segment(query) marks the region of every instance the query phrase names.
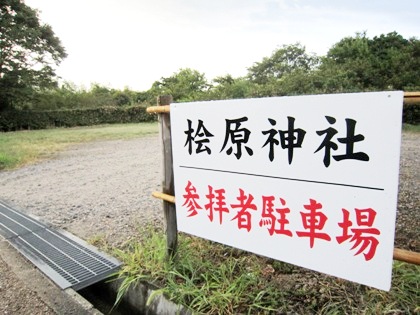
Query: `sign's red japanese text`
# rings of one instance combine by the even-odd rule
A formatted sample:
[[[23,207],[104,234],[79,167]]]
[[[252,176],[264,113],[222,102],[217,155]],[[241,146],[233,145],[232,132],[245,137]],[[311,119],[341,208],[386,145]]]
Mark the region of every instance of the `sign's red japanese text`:
[[[355,256],[363,253],[363,257],[367,261],[372,259],[380,242],[377,237],[381,232],[373,226],[377,212],[369,207],[361,209],[357,208],[349,210],[342,208],[342,221],[334,223],[341,228],[341,235],[331,235],[322,231],[328,219],[328,212],[338,209],[324,209],[321,201],[309,198],[307,203],[302,205],[302,209],[288,209],[287,200],[283,197],[268,195],[263,195],[260,200],[255,198],[252,193],[248,193],[239,187],[235,203],[227,203],[226,197],[227,191],[223,188],[215,188],[208,184],[208,192],[198,192],[192,182],[188,181],[184,189],[183,200],[183,206],[187,211],[189,218],[200,214],[205,211],[210,222],[222,224],[225,220],[236,221],[237,229],[249,232],[256,228],[266,228],[269,236],[308,238],[310,248],[316,246],[315,241],[334,241],[340,244],[347,242],[353,243],[352,249]],[[300,211],[302,230],[292,231],[287,228],[289,223],[288,216],[293,211]],[[258,216],[259,226],[252,226],[252,216]]]

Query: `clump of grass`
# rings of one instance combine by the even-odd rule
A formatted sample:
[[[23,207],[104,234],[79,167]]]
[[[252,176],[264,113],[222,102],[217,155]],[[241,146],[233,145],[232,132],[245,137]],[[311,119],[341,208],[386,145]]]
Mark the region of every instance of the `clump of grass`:
[[[275,313],[352,314],[407,314],[419,312],[419,299],[420,267],[403,263],[395,262],[393,284],[390,292],[385,292],[297,267],[206,240],[181,233],[179,235],[179,245],[176,258],[168,261],[165,256],[166,239],[162,230],[150,227],[141,231],[140,239],[130,244],[126,248],[115,251],[124,264],[118,275],[123,281],[117,296],[118,302],[131,285],[135,285],[140,281],[150,282],[160,288],[159,292],[164,294],[174,302],[191,308],[195,313],[210,314],[271,314]]]
[[[162,288],[160,291],[176,303],[186,305],[198,313],[215,314],[235,314],[244,312],[248,309],[263,310],[275,310],[269,308],[266,297],[268,293],[260,281],[260,269],[258,265],[258,257],[253,255],[247,255],[242,251],[180,233],[179,238],[179,246],[176,257],[171,260],[166,259],[166,241],[163,231],[152,228],[142,230],[142,239],[129,245],[123,250],[116,250],[115,254],[125,265],[118,273],[118,278],[123,279],[116,301],[116,305],[131,285],[135,285],[143,280]],[[258,294],[254,295],[257,290]]]
[[[247,255],[240,251],[225,246],[187,235],[181,233],[178,254],[166,277],[166,288],[165,293],[174,301],[188,306],[196,312],[210,314],[235,314],[244,312],[243,306],[260,310],[269,307],[264,305],[263,298],[265,288],[260,284],[260,268],[257,256]],[[254,294],[257,290],[258,294]]]
[[[147,135],[158,133],[158,127],[157,123],[142,123],[140,124],[127,124],[105,125],[89,127],[65,128],[60,128],[44,130],[9,132],[0,132],[0,170],[5,169],[11,169],[36,162],[43,159],[49,158],[58,152],[65,149],[71,145],[92,141],[101,140],[130,139]]]
[[[117,274],[117,279],[123,279],[116,297],[115,306],[119,303],[124,295],[131,286],[135,286],[143,281],[160,285],[162,285],[163,281],[168,269],[168,262],[165,258],[165,250],[166,242],[161,233],[155,231],[153,227],[149,226],[140,231],[143,240],[130,242],[125,249],[114,249],[114,255],[123,262],[123,265]]]
[[[420,131],[420,125],[416,124],[418,125],[407,124],[405,122],[402,126],[402,130],[406,132],[408,132],[419,133]]]
[[[0,152],[0,170],[3,169],[10,168],[17,162],[15,161],[19,161],[19,157],[11,155],[10,153],[6,152]]]
[[[386,292],[378,290],[368,290],[366,296],[368,304],[376,306],[366,313],[375,314],[420,314],[420,266],[394,261],[393,270],[393,277],[392,286],[390,292]]]

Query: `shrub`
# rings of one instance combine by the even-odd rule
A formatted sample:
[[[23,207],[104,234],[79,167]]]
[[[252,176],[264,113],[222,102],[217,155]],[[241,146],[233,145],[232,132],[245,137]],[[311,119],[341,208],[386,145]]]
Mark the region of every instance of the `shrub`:
[[[146,107],[142,106],[133,106],[129,107],[105,107],[90,109],[71,109],[43,111],[29,110],[9,110],[0,112],[0,131],[30,130],[51,128],[56,127],[65,127],[86,126],[102,124],[123,123],[130,123],[151,122],[157,120],[156,115],[151,115],[146,112]]]

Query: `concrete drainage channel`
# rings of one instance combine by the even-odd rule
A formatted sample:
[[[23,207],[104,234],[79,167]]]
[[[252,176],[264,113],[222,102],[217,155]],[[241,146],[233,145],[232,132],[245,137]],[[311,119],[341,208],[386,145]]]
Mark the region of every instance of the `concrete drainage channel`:
[[[188,310],[171,302],[150,285],[142,283],[132,287],[128,290],[117,307],[112,308],[122,280],[104,281],[120,267],[121,263],[112,257],[100,252],[94,247],[65,231],[59,231],[20,211],[0,200],[0,237],[5,239],[0,244],[0,257],[5,261],[20,280],[33,291],[37,292],[42,300],[59,314],[115,314],[192,314]],[[42,271],[49,279],[42,277],[38,270]],[[28,261],[38,268],[33,268]]]
[[[89,286],[78,291],[71,288],[63,290],[47,277],[6,241],[0,238],[0,259],[10,268],[10,272],[24,285],[31,291],[37,294],[41,300],[58,314],[70,315],[117,315],[140,314],[151,315],[156,314],[171,315],[175,314],[190,315],[193,313],[184,307],[177,305],[158,293],[153,293],[157,290],[148,284],[140,284],[134,288],[130,288],[122,300],[119,306],[110,312],[114,303],[121,281],[116,280],[112,281],[105,280]],[[149,305],[145,304],[152,294],[154,297]]]
[[[114,281],[103,281],[81,290],[78,292],[82,297],[88,301],[98,310],[104,314],[115,315],[121,315],[126,314],[135,315],[139,315],[143,314],[148,315],[171,315],[175,314],[186,315],[192,315],[191,311],[166,299],[161,293],[157,293],[155,288],[151,285],[146,283],[141,283],[134,287],[134,286],[129,289],[118,306],[113,309],[113,305],[121,282],[119,279]],[[146,303],[151,296],[153,296],[149,304]]]
[[[77,291],[71,288],[63,290],[56,285],[52,280],[47,277],[29,261],[7,242],[0,237],[0,259],[10,268],[10,272],[25,286],[31,291],[37,294],[41,300],[58,314],[69,315],[102,315],[126,315],[130,314],[161,315],[171,315],[175,314],[186,315],[192,315],[191,311],[168,300],[162,294],[154,292],[157,290],[150,285],[142,283],[135,287],[130,288],[122,300],[118,307],[114,309],[110,312],[114,303],[121,281],[117,280],[113,281],[105,280],[96,283]],[[148,298],[153,295],[153,299],[149,305],[147,305]]]

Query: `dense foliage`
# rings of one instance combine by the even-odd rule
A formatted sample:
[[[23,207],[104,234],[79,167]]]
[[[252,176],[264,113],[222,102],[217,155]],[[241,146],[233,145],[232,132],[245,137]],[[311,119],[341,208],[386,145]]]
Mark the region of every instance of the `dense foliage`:
[[[149,95],[172,94],[175,101],[207,100],[307,94],[392,90],[400,90],[409,91],[420,90],[420,78],[418,71],[420,64],[420,41],[415,38],[405,39],[395,31],[386,35],[382,35],[369,39],[365,33],[358,33],[353,37],[346,37],[331,47],[326,56],[321,57],[307,53],[305,47],[300,44],[285,45],[275,50],[270,57],[265,57],[248,68],[248,73],[245,77],[235,78],[230,75],[215,78],[211,83],[207,82],[204,75],[195,70],[187,69],[182,69],[168,78],[164,78],[153,84],[152,88],[148,91]]]
[[[405,39],[396,32],[368,38],[365,32],[344,38],[330,48],[325,57],[307,53],[305,47],[298,43],[279,47],[269,56],[249,66],[247,75],[236,78],[229,74],[217,77],[211,81],[207,80],[204,73],[186,67],[168,77],[164,77],[153,83],[148,91],[117,90],[94,84],[88,89],[79,88],[70,83],[56,85],[54,69],[67,54],[49,25],[40,24],[37,12],[24,4],[21,0],[0,0],[0,120],[5,121],[6,113],[12,110],[48,111],[86,109],[106,107],[121,107],[143,105],[155,105],[157,95],[171,94],[175,102],[292,95],[389,90],[420,91],[420,77],[417,72],[420,67],[420,41],[416,38]],[[410,118],[410,122],[419,123],[418,110],[410,107],[410,112],[405,114],[405,118]]]
[[[12,131],[25,129],[30,130],[43,129],[57,127],[64,127],[87,126],[102,124],[129,123],[151,122],[157,120],[156,116],[147,113],[145,106],[139,106],[119,107],[102,107],[87,109],[75,109],[53,110],[40,111],[26,110],[18,110],[10,109],[2,112],[0,116],[0,131]]]
[[[407,40],[395,32],[368,39],[365,33],[343,39],[332,47],[326,56],[320,57],[306,52],[305,47],[299,44],[285,45],[275,50],[270,57],[265,57],[248,68],[248,75],[236,78],[231,75],[219,76],[209,82],[204,73],[188,68],[182,69],[168,77],[163,77],[154,83],[149,90],[140,92],[132,91],[127,88],[121,91],[94,84],[89,90],[79,88],[67,82],[58,88],[40,91],[35,94],[29,107],[40,109],[81,108],[92,108],[100,106],[122,106],[143,103],[155,105],[157,95],[171,94],[176,102],[274,96],[348,92],[389,90],[420,91],[420,77],[417,72],[420,66],[420,41],[414,38]]]
[[[37,11],[24,4],[21,0],[0,0],[0,111],[12,106],[17,107],[31,99],[36,89],[55,87],[56,83],[54,80],[55,75],[53,67],[59,64],[62,59],[66,57],[66,53],[58,37],[56,37],[51,27],[40,23],[38,16]]]
[[[341,85],[335,86],[347,90],[354,90],[358,91],[373,90],[411,90],[420,88],[420,78],[418,70],[420,65],[420,41],[416,39],[405,39],[400,35],[395,32],[385,35],[381,35],[372,39],[366,38],[366,33],[358,34],[354,37],[348,37],[343,39],[332,47],[324,59],[320,68],[321,74],[327,74],[330,79],[333,79]],[[338,74],[339,77],[334,78],[334,73]]]
[[[47,110],[70,109],[80,108],[84,109],[89,108],[94,108],[108,106],[128,106],[137,104],[143,102],[142,93],[132,91],[128,89],[121,90],[111,89],[94,83],[89,90],[83,89],[79,89],[75,86],[69,83],[65,83],[60,87],[41,91],[34,93],[32,102],[30,104],[26,104],[23,108],[28,109]]]

